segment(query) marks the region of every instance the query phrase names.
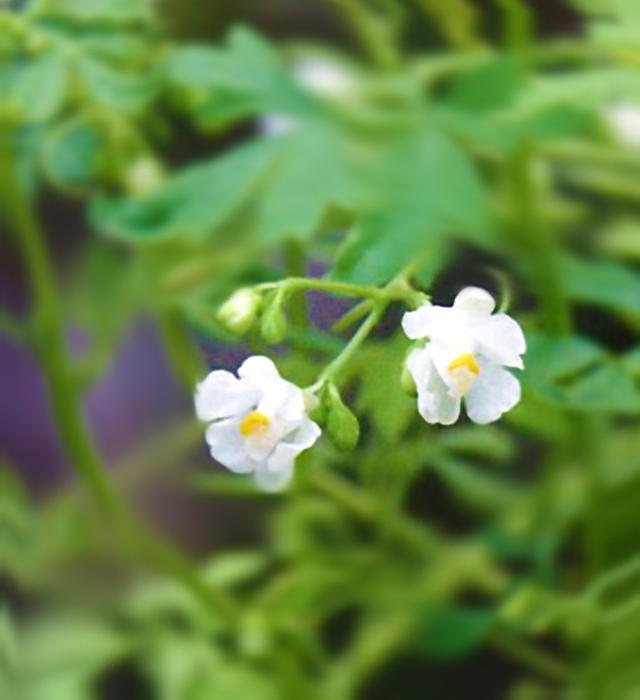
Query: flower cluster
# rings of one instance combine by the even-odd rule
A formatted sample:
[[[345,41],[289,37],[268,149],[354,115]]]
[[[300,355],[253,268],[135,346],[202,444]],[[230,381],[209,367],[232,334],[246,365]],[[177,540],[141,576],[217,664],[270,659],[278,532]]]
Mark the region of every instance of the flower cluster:
[[[508,368],[523,368],[522,356],[526,348],[524,336],[517,322],[504,313],[494,313],[495,300],[483,289],[469,287],[459,292],[452,307],[434,306],[427,303],[403,316],[402,325],[407,337],[420,342],[408,355],[406,365],[417,390],[419,414],[429,423],[449,425],[457,421],[464,400],[469,418],[479,424],[491,423],[515,406],[520,398],[520,384]],[[198,385],[195,397],[196,413],[201,420],[209,423],[205,435],[212,457],[233,472],[253,474],[259,487],[268,491],[279,491],[291,481],[296,455],[312,446],[321,434],[321,428],[309,418],[308,409],[314,397],[281,377],[272,361],[265,357],[253,356],[240,365],[237,378],[228,371],[214,370]]]

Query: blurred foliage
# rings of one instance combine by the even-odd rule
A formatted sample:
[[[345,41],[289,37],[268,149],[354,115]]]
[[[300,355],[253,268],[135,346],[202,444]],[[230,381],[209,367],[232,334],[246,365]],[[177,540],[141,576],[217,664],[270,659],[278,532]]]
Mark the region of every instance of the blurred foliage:
[[[623,700],[640,694],[640,518],[640,255],[640,150],[612,128],[611,110],[640,104],[640,12],[636,0],[571,0],[583,27],[576,37],[551,41],[537,36],[535,11],[519,0],[485,2],[327,0],[361,44],[358,55],[301,42],[278,46],[251,26],[232,26],[216,46],[172,42],[147,0],[30,0],[19,12],[0,11],[0,123],[2,131],[0,210],[14,232],[31,285],[35,311],[26,321],[0,316],[0,323],[39,360],[61,441],[90,498],[74,487],[35,504],[19,477],[19,465],[4,465],[0,474],[0,584],[10,593],[0,609],[0,696],[17,700],[84,700],[107,697],[110,678],[129,677],[136,698],[262,700],[364,697],[391,660],[405,653],[449,664],[488,646],[520,669],[505,698]],[[277,342],[281,373],[301,385],[312,383],[337,355],[325,426],[330,438],[302,456],[291,491],[269,498],[244,479],[208,467],[188,477],[189,448],[202,438],[192,424],[157,436],[109,479],[87,435],[80,405],[81,393],[103,374],[131,321],[143,312],[155,317],[176,375],[189,391],[206,370],[194,338],[237,344],[216,311],[235,290],[266,284],[261,332],[252,328],[243,342],[254,353]],[[497,425],[434,428],[423,423],[401,387],[401,365],[410,345],[401,333],[380,333],[350,354],[348,338],[382,293],[387,321],[396,322],[399,303],[445,279],[458,289],[474,282],[512,296],[528,342],[521,403]],[[269,500],[266,544],[254,550],[215,552],[195,566],[130,515],[120,497],[166,461],[172,483],[215,498]],[[91,232],[66,283],[57,286],[36,217],[43,196],[74,200]],[[304,289],[285,286],[304,275],[309,260],[323,268],[328,290],[362,289],[364,297],[329,331],[308,311]],[[62,327],[74,323],[86,330],[90,347],[76,364],[67,357]],[[402,36],[415,16],[428,24],[439,42],[406,49]],[[203,150],[198,158],[175,156],[186,133]],[[455,683],[438,695],[425,674],[420,692],[431,697],[455,697]],[[490,16],[500,21],[500,44],[487,38]]]

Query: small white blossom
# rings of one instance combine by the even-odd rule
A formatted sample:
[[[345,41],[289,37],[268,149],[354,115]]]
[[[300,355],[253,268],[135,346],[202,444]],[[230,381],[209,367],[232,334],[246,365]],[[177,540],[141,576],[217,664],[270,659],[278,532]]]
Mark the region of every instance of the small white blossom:
[[[604,113],[605,119],[621,144],[636,148],[640,148],[640,107],[631,105],[620,105],[608,108]]]
[[[483,424],[493,422],[519,402],[521,393],[519,381],[504,367],[523,368],[521,356],[526,348],[524,336],[517,322],[504,313],[492,314],[496,303],[490,294],[479,288],[469,287],[459,292],[452,307],[425,305],[404,315],[402,325],[407,336],[412,339],[425,338],[429,341],[425,347],[414,349],[407,359],[407,367],[415,382],[418,394],[418,411],[428,423],[448,425],[454,423],[459,417],[462,398],[464,398],[468,415],[473,421]]]
[[[299,453],[313,445],[321,433],[320,428],[308,418],[303,391],[282,378],[271,360],[261,356],[254,356],[247,359],[238,369],[238,378],[224,370],[213,371],[198,385],[195,395],[196,414],[200,420],[210,422],[205,435],[212,457],[232,471],[238,473],[253,473],[258,486],[267,491],[278,491],[285,487],[292,477],[295,458]]]

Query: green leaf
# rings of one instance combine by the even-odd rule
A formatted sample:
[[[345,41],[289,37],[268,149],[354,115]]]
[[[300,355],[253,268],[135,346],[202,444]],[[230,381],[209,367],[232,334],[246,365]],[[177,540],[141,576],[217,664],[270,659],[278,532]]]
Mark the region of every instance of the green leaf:
[[[636,315],[640,312],[640,274],[618,263],[606,261],[581,259],[566,256],[561,262],[560,273],[567,292],[572,299],[609,308],[613,310]]]
[[[21,115],[24,121],[30,124],[44,122],[54,118],[63,105],[68,87],[68,73],[66,60],[60,52],[52,50],[38,56],[15,75],[15,82],[12,92],[21,110]]]
[[[245,105],[246,113],[256,112],[286,114],[300,114],[308,111],[313,103],[294,82],[284,66],[277,49],[253,31],[240,25],[231,30],[226,47],[220,49],[202,45],[183,46],[174,50],[168,60],[168,76],[172,83],[188,92],[196,108],[209,104],[236,102]]]
[[[613,66],[552,75],[538,76],[532,82],[529,88],[519,96],[517,108],[523,114],[531,114],[558,104],[568,105],[573,107],[600,108],[623,101],[640,99],[639,70],[630,66]]]
[[[281,153],[261,193],[257,209],[256,234],[259,239],[272,243],[289,237],[308,238],[317,231],[326,212],[332,204],[349,210],[354,204],[354,193],[344,145],[337,133],[326,125],[309,123],[294,127],[292,132],[281,137]]]
[[[205,163],[188,166],[151,197],[141,201],[127,200],[98,200],[93,203],[91,215],[96,226],[107,234],[138,243],[157,240],[165,237],[182,235],[196,240],[201,240],[212,234],[216,228],[225,223],[253,194],[259,182],[272,162],[277,151],[275,140],[264,139],[252,142]]]
[[[540,399],[577,411],[635,415],[640,412],[640,393],[622,364],[616,362],[601,348],[594,343],[581,338],[558,338],[528,335],[528,348],[522,380],[524,386]]]
[[[103,146],[99,135],[91,127],[75,122],[57,126],[49,131],[45,136],[41,151],[41,163],[45,173],[54,184],[64,189],[70,189],[90,185],[99,176],[100,168],[100,162]]]
[[[564,397],[564,401],[581,411],[606,412],[616,414],[625,414],[636,415],[640,414],[640,394],[630,376],[619,366],[611,364],[597,369],[567,388]]]
[[[413,134],[395,141],[384,153],[380,162],[370,164],[375,176],[370,184],[372,208],[363,214],[341,250],[336,264],[335,275],[351,281],[378,283],[386,282],[406,264],[422,256],[440,256],[450,237],[460,237],[482,246],[491,246],[491,226],[486,195],[481,181],[470,159],[443,131],[434,126],[428,126]]]
[[[35,14],[63,18],[78,22],[101,21],[118,23],[148,20],[152,15],[152,0],[35,0],[30,8]]]
[[[525,369],[522,375],[522,381],[536,383],[541,382],[546,383],[565,379],[579,374],[603,361],[606,357],[605,350],[592,341],[578,336],[560,338],[529,332],[526,334],[527,346]]]
[[[416,414],[415,400],[404,393],[400,383],[400,374],[409,343],[403,333],[398,333],[392,340],[370,343],[361,349],[358,373],[360,380],[356,401],[356,409],[370,417],[375,432],[391,443],[397,442],[408,427]]]
[[[427,655],[440,659],[453,659],[461,657],[469,653],[479,646],[494,624],[495,618],[495,613],[489,609],[472,607],[441,607],[430,611],[426,614],[421,635],[419,646]]]
[[[445,104],[457,110],[479,114],[487,113],[507,107],[524,85],[524,68],[522,60],[512,57],[502,57],[457,74],[450,85],[444,99]]]
[[[84,80],[85,89],[96,101],[110,108],[130,113],[138,112],[149,104],[158,94],[161,87],[160,77],[157,70],[148,69],[144,74],[132,74],[116,71],[100,61],[84,56],[78,63],[78,68]]]

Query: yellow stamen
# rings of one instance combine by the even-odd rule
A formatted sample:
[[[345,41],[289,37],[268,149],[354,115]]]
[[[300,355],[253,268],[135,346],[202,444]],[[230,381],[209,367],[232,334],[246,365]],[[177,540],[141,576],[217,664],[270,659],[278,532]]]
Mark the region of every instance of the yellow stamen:
[[[240,422],[238,430],[241,436],[248,437],[264,432],[270,426],[270,421],[268,417],[261,413],[255,411],[250,413]]]
[[[447,372],[452,372],[458,369],[463,368],[467,369],[473,376],[478,376],[480,372],[480,369],[474,357],[471,353],[463,353],[451,362],[447,368]]]

